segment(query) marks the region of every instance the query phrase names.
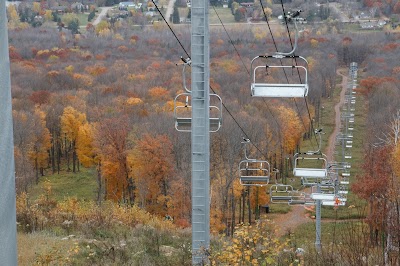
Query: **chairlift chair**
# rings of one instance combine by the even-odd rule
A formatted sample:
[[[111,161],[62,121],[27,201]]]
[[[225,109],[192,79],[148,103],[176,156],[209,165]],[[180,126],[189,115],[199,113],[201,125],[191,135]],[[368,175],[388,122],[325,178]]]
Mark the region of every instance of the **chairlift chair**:
[[[239,165],[240,181],[241,185],[248,186],[264,186],[268,185],[270,178],[270,166],[268,162],[263,160],[247,159],[241,161]]]
[[[294,157],[294,162],[293,175],[297,177],[309,177],[322,178],[326,178],[327,176],[327,163],[326,156],[322,154],[301,154],[297,153]],[[305,161],[303,160],[311,161],[315,161],[322,162],[322,167],[318,168],[306,168],[300,167],[300,161]]]
[[[249,158],[247,155],[247,151],[246,147],[251,141],[245,138],[243,142],[245,153],[245,159],[239,163],[239,172],[240,184],[244,186],[265,186],[269,184],[270,178],[270,165],[268,161]]]
[[[174,109],[175,127],[178,131],[187,132],[191,132],[192,116],[191,93],[181,93],[176,96],[174,100]],[[220,128],[222,124],[222,101],[220,97],[216,94],[209,94],[210,100],[209,112],[210,114],[209,120],[210,126],[210,132],[217,132]]]
[[[311,198],[310,195],[304,192],[295,190],[291,192],[291,200],[287,203],[290,205],[295,205],[299,204],[301,205],[310,204],[314,204],[314,202]]]
[[[299,17],[301,10],[298,10],[294,12],[289,12],[284,18],[283,15],[280,19],[294,24],[295,30],[295,39],[293,47],[290,52],[276,52],[275,55],[266,55],[256,56],[251,62],[251,95],[254,97],[293,97],[297,98],[300,97],[305,98],[308,94],[308,74],[307,70],[308,62],[304,57],[294,55],[294,51],[297,49],[299,30],[297,26],[297,23],[305,20]],[[274,69],[290,69],[304,72],[304,79],[298,83],[284,84],[286,83],[269,83],[264,80],[266,79],[259,79],[258,74],[262,71],[268,71],[269,68]],[[295,65],[282,64],[282,59],[300,59],[305,62],[305,66],[297,65],[297,60]],[[271,65],[263,64],[254,64],[262,59],[269,59],[272,61],[276,62]]]
[[[270,197],[270,202],[273,203],[288,203],[292,200],[292,196],[293,188],[291,185],[275,184],[271,186],[269,191]]]
[[[254,58],[251,63],[251,95],[254,97],[286,97],[303,98],[308,95],[308,73],[307,68],[308,62],[304,57],[298,56],[284,56],[280,55],[266,56],[262,55]],[[301,72],[304,72],[304,79],[302,79],[302,83],[268,83],[263,80],[258,80],[260,79],[257,74],[263,71],[268,71],[268,69],[275,69],[286,69],[301,70]],[[297,58],[301,59],[305,62],[305,66],[299,65],[280,65],[276,64],[270,65],[260,65],[254,66],[255,62],[259,59],[263,59],[280,60],[284,58],[288,58],[293,59]]]

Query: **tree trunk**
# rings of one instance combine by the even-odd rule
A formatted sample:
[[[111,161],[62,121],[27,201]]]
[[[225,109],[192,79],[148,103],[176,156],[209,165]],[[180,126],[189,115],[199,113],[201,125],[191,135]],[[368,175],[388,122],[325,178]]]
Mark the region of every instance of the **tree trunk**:
[[[52,144],[50,152],[50,158],[51,162],[52,172],[54,174],[56,170],[55,167],[55,145],[54,140],[52,140]]]
[[[39,182],[39,176],[38,161],[36,157],[35,159],[35,172],[36,184],[40,183]]]
[[[232,189],[231,202],[232,202],[231,205],[232,210],[231,213],[232,217],[231,230],[230,235],[233,236],[235,225],[236,224],[235,219],[235,201],[233,191],[233,187],[232,185]]]
[[[102,198],[103,185],[101,173],[101,164],[99,161],[97,168],[97,181],[98,185],[97,196],[97,201],[98,205],[101,205],[102,200],[103,196]]]
[[[61,156],[62,152],[61,154],[61,145],[59,141],[57,139],[57,147],[58,145],[57,150],[58,150],[57,155],[57,170],[58,174],[60,174],[60,170]]]
[[[252,212],[251,208],[250,193],[250,187],[249,185],[247,190],[248,192],[248,217],[249,225],[251,224],[251,220]]]

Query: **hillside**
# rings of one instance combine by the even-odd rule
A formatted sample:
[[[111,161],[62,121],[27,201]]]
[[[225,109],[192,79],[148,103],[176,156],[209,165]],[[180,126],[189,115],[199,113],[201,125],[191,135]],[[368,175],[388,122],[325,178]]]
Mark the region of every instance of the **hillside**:
[[[395,261],[399,227],[397,203],[399,167],[398,124],[400,106],[399,34],[387,31],[349,33],[337,22],[306,24],[295,53],[307,59],[309,92],[307,99],[250,97],[250,62],[255,56],[290,50],[286,27],[276,24],[270,33],[262,26],[255,27],[250,23],[224,28],[212,28],[210,46],[210,88],[222,98],[223,125],[219,131],[211,134],[210,189],[212,246],[209,258],[213,264],[274,265],[325,265],[329,263],[359,265],[365,256],[368,263],[380,264]],[[24,250],[38,242],[38,253],[19,254],[20,264],[81,265],[191,265],[191,189],[190,134],[174,130],[174,106],[188,106],[184,98],[174,101],[176,95],[184,92],[184,77],[190,85],[190,69],[182,76],[181,58],[190,55],[190,28],[181,25],[173,28],[173,33],[162,23],[146,27],[131,27],[129,19],[112,25],[105,22],[80,34],[46,25],[36,28],[21,26],[20,20],[13,20],[15,28],[9,30],[13,115],[19,249]],[[268,161],[280,183],[290,183],[296,189],[302,189],[299,178],[293,178],[293,154],[317,149],[314,129],[324,128],[322,148],[331,160],[339,160],[339,147],[335,137],[344,128],[340,116],[349,65],[352,61],[359,64],[359,75],[357,79],[351,166],[351,187],[346,207],[336,209],[329,207],[323,209],[323,256],[316,256],[314,222],[309,218],[299,219],[299,215],[314,216],[313,209],[270,204],[269,186],[259,188],[240,186],[238,165],[244,158],[242,138],[251,139],[246,155]],[[261,75],[270,83],[293,82],[303,78],[300,73],[265,68]],[[271,213],[260,215],[260,207],[267,205]],[[307,252],[298,257],[297,248],[304,248]]]

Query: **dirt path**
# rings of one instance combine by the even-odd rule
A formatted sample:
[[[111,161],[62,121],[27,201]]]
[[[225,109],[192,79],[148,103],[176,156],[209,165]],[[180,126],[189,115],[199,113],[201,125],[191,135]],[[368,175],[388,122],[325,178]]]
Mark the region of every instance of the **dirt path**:
[[[303,205],[294,205],[296,206],[292,206],[292,210],[289,212],[285,214],[277,214],[276,216],[272,216],[271,218],[274,222],[276,226],[277,232],[276,230],[276,235],[279,237],[283,236],[288,233],[293,231],[296,227],[304,223],[306,223],[312,221],[312,220],[306,212],[306,210]]]
[[[177,0],[169,0],[167,8],[165,15],[166,20],[169,21],[169,19],[173,12],[174,5],[176,1]]]
[[[109,10],[113,8],[114,7],[102,7],[100,12],[97,16],[93,23],[91,23],[95,26],[100,23],[100,22],[106,15],[108,11]]]
[[[339,132],[340,128],[340,109],[343,104],[344,104],[345,98],[345,94],[347,86],[347,76],[344,75],[340,73],[339,69],[335,72],[342,77],[342,81],[341,85],[342,89],[340,95],[340,99],[338,103],[336,104],[334,108],[335,112],[335,127],[333,132],[330,136],[328,141],[328,145],[326,151],[326,155],[329,162],[332,162],[334,159],[334,153],[336,137]]]
[[[298,206],[292,206],[292,210],[285,214],[279,215],[275,215],[271,217],[277,227],[277,236],[282,236],[292,231],[301,224],[313,221],[309,216],[306,210],[311,208],[300,205]],[[336,136],[340,129],[340,107],[344,104],[346,88],[347,88],[347,77],[341,74],[338,69],[336,73],[342,77],[342,81],[341,85],[342,89],[340,94],[340,98],[339,102],[335,105],[334,109],[335,113],[335,127],[332,133],[329,138],[328,145],[326,149],[326,154],[328,161],[332,161],[334,153]]]

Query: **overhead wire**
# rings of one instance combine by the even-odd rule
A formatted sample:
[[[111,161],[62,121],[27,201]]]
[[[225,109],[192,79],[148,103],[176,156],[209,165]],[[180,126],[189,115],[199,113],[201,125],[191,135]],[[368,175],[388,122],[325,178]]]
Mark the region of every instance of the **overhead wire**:
[[[317,146],[319,145],[316,137],[315,130],[313,125],[313,121],[311,117],[311,115],[308,104],[307,100],[304,96],[304,99],[306,106],[307,111],[311,127],[311,130],[315,140],[317,144]],[[283,13],[283,16],[285,23],[288,35],[290,42],[291,47],[293,50],[293,45],[287,20],[286,15],[285,9],[283,4],[283,0],[281,0],[281,5]],[[294,102],[298,112],[303,125],[306,131],[307,131],[304,122],[297,104],[296,99],[293,98]],[[297,69],[297,71],[299,78],[299,79],[302,84],[302,80],[299,71],[298,67]],[[297,61],[295,56],[294,59],[297,66]],[[312,144],[313,148],[314,146],[311,141],[311,139],[310,138],[310,143]],[[262,0],[260,0],[261,3]],[[294,52],[293,55],[295,55]]]
[[[262,0],[259,0],[261,5],[265,20],[266,20],[269,31],[271,35],[271,36],[276,52],[279,52],[276,42],[271,29],[267,15],[265,12],[265,10]],[[304,122],[300,113],[300,111],[295,100],[294,98],[294,100],[298,114],[304,128],[305,132],[309,131],[308,130],[306,127]],[[285,69],[283,69],[284,74],[287,82],[289,83],[289,80],[287,75]],[[284,12],[284,17],[286,24],[287,30],[288,28],[288,27],[286,19],[286,15]],[[293,49],[293,47],[292,42],[290,37],[290,33],[289,32],[289,37],[292,49]],[[310,139],[310,142],[314,150],[314,145]],[[281,58],[280,61],[281,66],[283,65],[282,62]],[[297,70],[300,78],[301,79],[298,68]]]
[[[182,44],[172,28],[171,27],[165,18],[162,14],[160,10],[154,0],[151,0],[154,5],[166,24],[185,53],[190,60],[190,56],[189,54]],[[250,139],[249,135],[248,135],[244,129],[239,123],[226,106],[222,101],[222,105],[229,115],[233,119],[236,124],[240,129],[247,139]],[[267,154],[266,156],[259,147],[252,142],[250,142],[261,154],[267,158]],[[210,88],[213,93],[216,93],[212,87],[210,84]]]

